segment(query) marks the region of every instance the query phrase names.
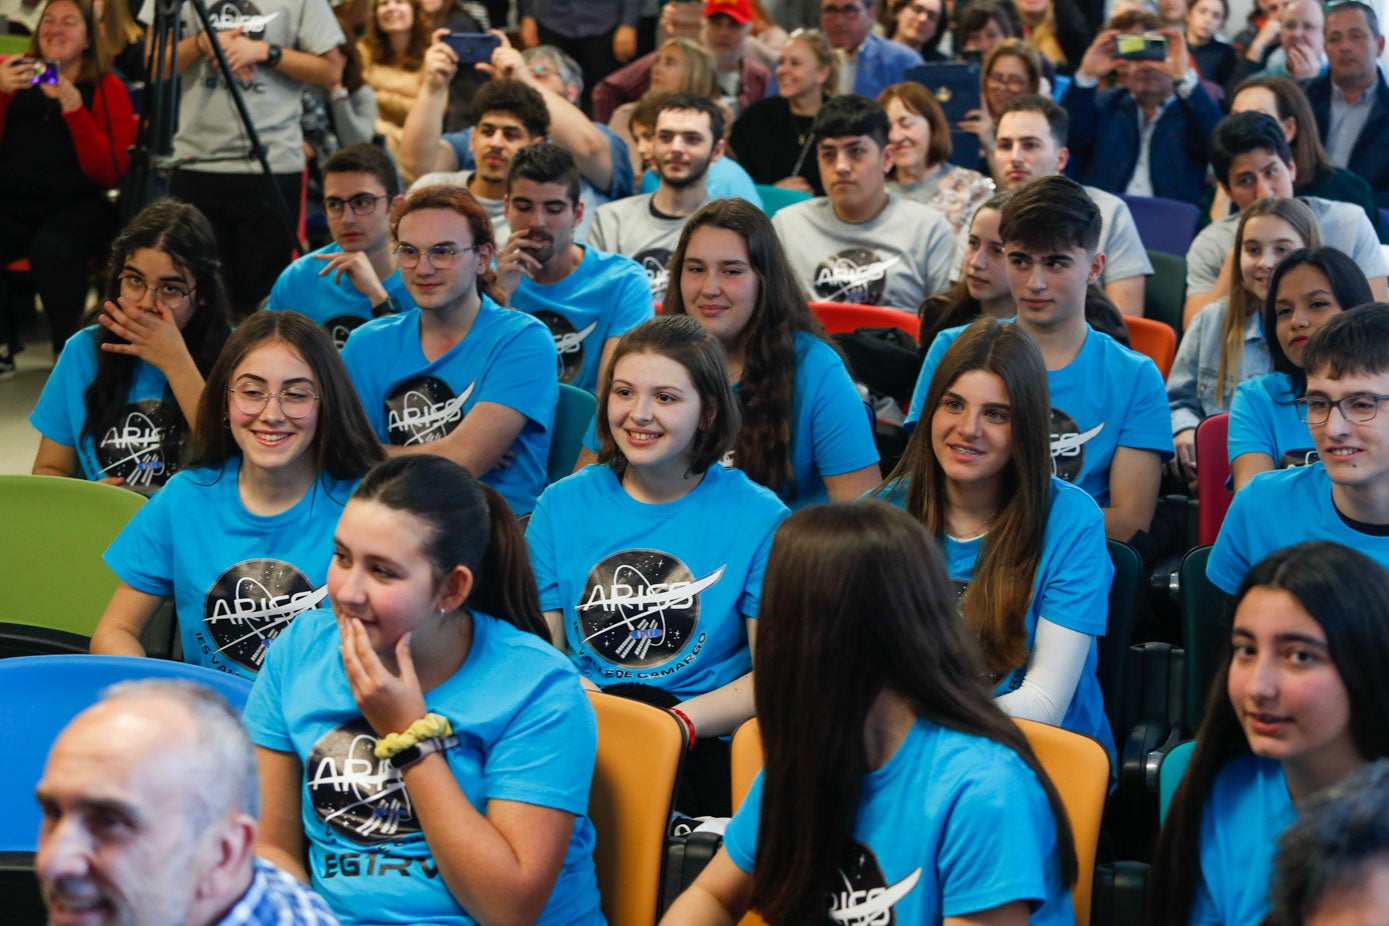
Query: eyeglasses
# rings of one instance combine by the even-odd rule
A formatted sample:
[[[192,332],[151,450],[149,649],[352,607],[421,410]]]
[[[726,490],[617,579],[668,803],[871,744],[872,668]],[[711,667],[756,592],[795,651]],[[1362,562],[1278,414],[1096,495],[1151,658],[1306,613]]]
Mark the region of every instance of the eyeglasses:
[[[1015,75],[990,74],[986,79],[986,84],[993,87],[1013,91],[1019,91],[1024,89],[1027,84],[1027,78]]]
[[[865,12],[865,7],[858,5],[847,5],[845,6],[825,6],[821,7],[820,12],[822,16],[857,16]]]
[[[439,270],[446,270],[451,268],[462,253],[476,250],[477,245],[458,248],[445,245],[437,245],[422,249],[404,243],[393,250],[398,266],[404,269],[413,269],[418,266],[422,258],[426,259],[431,266]]]
[[[1389,400],[1389,395],[1359,394],[1352,394],[1335,401],[1325,398],[1314,397],[1295,400],[1300,420],[1308,425],[1323,425],[1328,421],[1333,407],[1338,408],[1345,421],[1357,423],[1369,422],[1376,417],[1379,402]]]
[[[338,216],[342,214],[345,206],[350,206],[352,213],[359,216],[371,214],[375,211],[377,201],[390,198],[389,194],[374,195],[362,193],[345,200],[337,197],[325,197],[323,202],[326,212],[332,216]]]
[[[155,303],[168,310],[175,309],[194,292],[195,288],[184,289],[183,287],[170,283],[161,283],[153,287]],[[140,275],[126,272],[119,277],[120,292],[123,297],[135,301],[140,301],[151,287]]]
[[[263,413],[272,397],[276,398],[284,415],[291,419],[301,419],[309,414],[320,397],[303,387],[296,387],[273,393],[254,385],[240,385],[227,388],[232,398],[232,403],[240,413],[250,416],[258,416]]]

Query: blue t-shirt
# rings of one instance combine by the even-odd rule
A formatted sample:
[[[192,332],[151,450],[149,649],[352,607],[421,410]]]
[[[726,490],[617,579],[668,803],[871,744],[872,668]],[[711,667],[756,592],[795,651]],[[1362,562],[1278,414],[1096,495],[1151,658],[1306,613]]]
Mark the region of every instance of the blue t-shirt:
[[[325,603],[327,571],[333,552],[333,535],[341,513],[356,483],[322,475],[294,506],[276,515],[262,516],[246,511],[239,494],[240,455],[230,457],[223,466],[182,471],[137,512],[103,555],[106,562],[121,580],[146,595],[173,596],[184,660],[250,678],[260,670],[270,644],[299,613]]]
[[[301,807],[312,884],[345,924],[473,924],[443,882],[399,771],[373,754],[378,737],[358,710],[341,661],[337,624],[331,611],[311,611],[299,618],[272,652],[252,690],[243,719],[253,741],[263,748],[296,755],[305,768]],[[539,924],[603,924],[592,854],[595,834],[586,813],[596,750],[596,721],[573,668],[544,640],[480,612],[474,612],[472,645],[460,670],[425,694],[428,710],[446,716],[461,742],[444,755],[467,800],[484,815],[491,800],[520,802],[576,815],[562,869]]]
[[[777,497],[736,470],[712,465],[694,490],[674,502],[648,505],[629,496],[609,466],[593,465],[550,486],[539,499],[526,531],[543,610],[562,611],[568,649],[582,674],[601,686],[633,681],[658,687],[684,699],[719,688],[752,670],[745,619],[756,618],[764,569],[774,530],[789,511]]]
[[[1103,507],[1109,506],[1109,469],[1115,449],[1120,446],[1156,452],[1164,463],[1174,456],[1168,398],[1162,378],[1151,359],[1125,347],[1103,333],[1088,328],[1085,342],[1076,358],[1064,368],[1047,371],[1051,406],[1051,445],[1053,474],[1082,487]],[[948,347],[966,326],[941,331],[931,344],[918,379],[906,421],[913,425],[919,420],[932,375]]]
[[[1011,748],[982,737],[954,731],[920,718],[885,765],[864,775],[850,852],[839,868],[839,879],[827,899],[834,921],[848,923],[930,924],[1020,901],[1029,902],[1033,926],[1069,926],[1075,922],[1069,893],[1062,881],[1056,849],[1056,825],[1052,809],[1035,774]],[[764,777],[759,773],[746,799],[726,829],[723,845],[735,865],[746,873],[754,869]]]
[[[1305,466],[1259,473],[1234,496],[1207,562],[1207,576],[1217,586],[1233,596],[1250,569],[1268,554],[1304,541],[1330,540],[1359,551],[1389,569],[1389,536],[1378,536],[1357,530],[1345,523],[1335,507],[1332,498],[1332,483],[1321,462]]]
[[[512,307],[528,313],[544,323],[552,335],[558,356],[559,380],[591,392],[597,388],[601,355],[606,339],[619,337],[631,328],[654,316],[654,305],[646,272],[632,258],[587,246],[579,265],[564,279],[549,285],[538,285],[523,274],[510,302]]]
[[[82,476],[90,481],[122,476],[125,486],[147,493],[162,487],[178,469],[187,430],[185,420],[161,370],[132,356],[133,372],[125,404],[93,429],[97,439],[82,433],[87,418],[84,393],[96,377],[98,361],[97,325],[78,330],[66,343],[28,421],[44,436],[62,446],[75,448]]]
[[[1231,463],[1245,453],[1263,453],[1271,457],[1278,468],[1316,462],[1318,457],[1307,425],[1299,419],[1294,400],[1296,396],[1292,378],[1285,373],[1273,372],[1240,383],[1233,398],[1228,425],[1228,456]]]
[[[754,181],[743,166],[727,155],[710,164],[706,176],[706,190],[708,199],[741,198],[762,209],[763,204]],[[652,193],[659,187],[659,178],[655,172],[648,169],[643,172],[637,194]]]
[[[1268,911],[1268,897],[1277,838],[1296,816],[1280,762],[1247,754],[1232,761],[1219,772],[1203,808],[1200,835],[1200,876],[1190,917],[1191,926],[1256,926]]]
[[[495,467],[480,478],[501,493],[518,516],[530,511],[546,482],[548,453],[558,389],[555,346],[544,325],[523,313],[505,309],[485,295],[475,321],[463,340],[431,363],[421,351],[419,308],[377,319],[353,332],[341,354],[373,428],[383,443],[398,445],[428,444],[450,434],[478,402],[491,402],[516,410],[528,419],[510,449],[516,454],[509,468]]]
[[[344,273],[335,284],[332,274],[319,276],[326,264],[315,256],[340,253],[342,249],[334,242],[297,259],[282,272],[272,287],[266,308],[272,310],[292,310],[301,312],[327,329],[340,350],[353,330],[373,318],[371,305]],[[415,306],[397,268],[381,282],[388,295],[394,299],[400,312]]]
[[[1052,476],[1041,555],[1033,583],[1034,593],[1025,618],[1028,650],[1033,650],[1038,617],[1071,630],[1098,638],[1107,632],[1108,596],[1114,569],[1106,547],[1103,515],[1095,501],[1079,488]],[[1104,711],[1103,697],[1097,679],[1097,643],[1092,639],[1086,661],[1060,727],[1098,739],[1109,754],[1112,769],[1118,768],[1113,734]],[[962,542],[946,535],[939,537],[948,573],[963,597],[988,535]],[[1026,677],[1026,665],[1006,675],[994,689],[997,697],[1019,689]],[[899,507],[906,504],[906,487],[891,486],[883,497]]]

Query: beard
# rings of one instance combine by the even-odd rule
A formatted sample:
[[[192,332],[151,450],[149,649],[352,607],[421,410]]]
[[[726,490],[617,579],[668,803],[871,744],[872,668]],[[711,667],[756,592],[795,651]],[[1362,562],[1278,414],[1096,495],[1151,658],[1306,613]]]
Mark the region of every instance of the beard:
[[[707,173],[712,160],[711,156],[690,160],[688,173],[683,176],[672,177],[668,175],[664,164],[658,164],[658,173],[663,183],[677,190],[687,189],[703,181]]]

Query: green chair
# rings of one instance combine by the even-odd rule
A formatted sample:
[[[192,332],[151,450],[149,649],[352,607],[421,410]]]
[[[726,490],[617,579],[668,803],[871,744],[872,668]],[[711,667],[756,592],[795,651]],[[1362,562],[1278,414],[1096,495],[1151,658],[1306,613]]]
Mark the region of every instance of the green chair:
[[[1179,567],[1179,585],[1183,627],[1184,649],[1182,728],[1185,733],[1193,734],[1203,718],[1208,690],[1217,673],[1220,658],[1227,645],[1229,633],[1229,596],[1211,582],[1206,573],[1207,561],[1212,547],[1208,545],[1194,548],[1185,554]]]
[[[1184,774],[1194,748],[1194,741],[1186,741],[1175,746],[1165,755],[1159,768],[1159,790],[1160,822],[1165,821],[1172,798]]]
[[[1167,323],[1180,338],[1183,328],[1183,308],[1186,295],[1186,263],[1185,258],[1149,249],[1147,253],[1155,273],[1146,279],[1144,317]]]
[[[784,207],[813,198],[810,194],[794,190],[786,189],[770,185],[757,184],[756,189],[762,201],[762,208],[766,215],[771,216]]]
[[[0,620],[44,631],[57,631],[60,638],[69,641],[72,635],[89,638],[117,586],[118,580],[100,556],[146,499],[127,489],[77,479],[50,476],[0,475],[0,510],[5,514],[7,529],[0,533],[0,561],[6,565],[0,572]]]
[[[547,485],[571,474],[580,452],[583,438],[594,415],[597,403],[594,395],[582,389],[560,382],[547,465]]]

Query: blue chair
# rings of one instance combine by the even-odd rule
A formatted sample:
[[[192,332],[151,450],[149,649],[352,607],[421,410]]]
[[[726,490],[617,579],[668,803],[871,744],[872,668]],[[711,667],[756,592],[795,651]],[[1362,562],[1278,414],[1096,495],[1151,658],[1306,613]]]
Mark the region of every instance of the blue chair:
[[[595,396],[585,390],[560,382],[547,465],[547,485],[568,475],[572,472],[582,446],[582,441],[589,424],[593,419],[597,402]]]
[[[1184,774],[1194,748],[1194,741],[1187,741],[1174,746],[1164,757],[1159,768],[1159,780],[1160,822],[1165,821],[1172,798]]]
[[[794,190],[786,189],[770,185],[757,184],[756,189],[761,198],[763,211],[770,217],[782,208],[800,202],[813,198],[810,194]]]
[[[204,684],[225,697],[237,711],[244,708],[252,683],[240,677],[189,664],[136,657],[85,655],[46,655],[0,659],[0,741],[10,745],[9,755],[0,772],[0,853],[35,852],[41,816],[32,793],[42,774],[49,747],[59,731],[77,714],[95,702],[105,688],[118,682],[144,678],[184,679]]]
[[[1121,199],[1128,205],[1138,230],[1145,249],[1176,255],[1184,258],[1197,232],[1200,214],[1196,206],[1189,203],[1159,198],[1122,195]]]

